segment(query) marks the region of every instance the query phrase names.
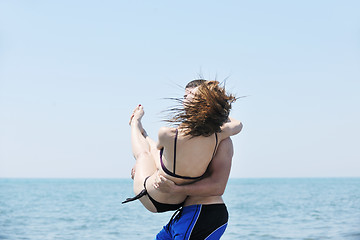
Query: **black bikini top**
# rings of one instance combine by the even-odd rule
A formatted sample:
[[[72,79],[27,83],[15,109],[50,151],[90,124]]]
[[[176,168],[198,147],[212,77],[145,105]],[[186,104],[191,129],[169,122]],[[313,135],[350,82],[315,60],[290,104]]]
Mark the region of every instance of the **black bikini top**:
[[[204,176],[205,173],[198,177],[181,176],[176,174],[175,175],[176,159],[176,148],[178,133],[178,129],[176,129],[175,139],[174,144],[174,157],[173,172],[172,172],[166,168],[163,162],[162,157],[164,148],[163,147],[160,151],[160,158],[161,166],[164,172],[173,177],[184,179],[193,179],[191,180],[199,179]],[[212,158],[214,157],[216,150],[216,149],[218,142],[218,138],[216,133],[215,132],[216,142],[215,147]]]

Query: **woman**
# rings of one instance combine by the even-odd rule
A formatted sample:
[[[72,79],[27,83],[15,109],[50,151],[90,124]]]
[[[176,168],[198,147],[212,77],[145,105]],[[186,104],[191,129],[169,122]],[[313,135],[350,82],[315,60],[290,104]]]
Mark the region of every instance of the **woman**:
[[[231,107],[231,103],[235,101],[235,97],[226,93],[224,88],[220,87],[218,81],[194,80],[199,87],[193,88],[187,86],[183,102],[183,107],[179,109],[171,109],[175,114],[171,122],[180,123],[177,128],[162,127],[159,131],[159,142],[156,144],[148,137],[141,124],[141,119],[144,114],[143,107],[140,105],[135,109],[130,120],[132,148],[136,161],[134,177],[134,191],[137,196],[133,198],[129,198],[126,202],[139,199],[146,208],[152,212],[162,212],[171,210],[175,210],[181,207],[187,196],[186,195],[166,193],[157,191],[154,185],[156,178],[158,172],[179,185],[194,182],[202,177],[216,151],[217,146],[220,141],[230,136],[237,134],[242,128],[241,122],[228,117]]]

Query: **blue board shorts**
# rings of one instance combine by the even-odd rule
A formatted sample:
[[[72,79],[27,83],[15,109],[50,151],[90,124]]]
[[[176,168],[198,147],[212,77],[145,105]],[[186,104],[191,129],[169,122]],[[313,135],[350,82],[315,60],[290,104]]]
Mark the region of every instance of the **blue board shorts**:
[[[208,205],[193,205],[184,207],[179,210],[174,215],[169,222],[156,236],[155,240],[204,240],[202,239],[211,240],[218,240],[223,234],[227,226],[228,218],[228,212],[225,204],[210,204]]]

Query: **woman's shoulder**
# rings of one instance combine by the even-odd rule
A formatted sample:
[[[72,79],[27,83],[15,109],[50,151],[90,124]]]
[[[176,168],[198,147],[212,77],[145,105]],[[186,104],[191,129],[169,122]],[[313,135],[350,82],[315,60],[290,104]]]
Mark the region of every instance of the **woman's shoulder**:
[[[159,129],[158,136],[159,134],[159,138],[166,138],[173,137],[176,131],[176,128],[168,127],[162,127]]]

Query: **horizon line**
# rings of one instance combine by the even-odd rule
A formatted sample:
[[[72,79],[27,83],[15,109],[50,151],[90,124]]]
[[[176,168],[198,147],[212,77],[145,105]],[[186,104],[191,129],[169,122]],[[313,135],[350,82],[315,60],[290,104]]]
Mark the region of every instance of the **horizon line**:
[[[1,177],[0,175],[0,180],[11,179],[38,180],[47,180],[45,179],[54,180],[122,180],[126,179],[131,180],[133,179],[126,177]],[[307,177],[303,176],[285,177],[278,176],[280,177],[230,177],[229,180],[234,179],[328,179],[332,179],[339,178],[337,179],[352,178],[360,178],[360,176],[313,176]]]

